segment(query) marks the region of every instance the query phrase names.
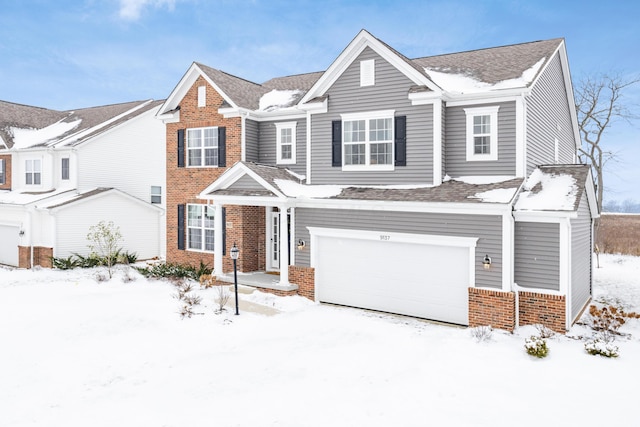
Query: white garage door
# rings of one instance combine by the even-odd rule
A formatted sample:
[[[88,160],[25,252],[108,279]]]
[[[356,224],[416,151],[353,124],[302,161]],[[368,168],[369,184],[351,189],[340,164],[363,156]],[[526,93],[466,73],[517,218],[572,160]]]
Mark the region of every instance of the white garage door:
[[[473,261],[476,239],[444,236],[426,236],[353,230],[319,229],[310,228],[312,236],[313,262],[316,272],[316,293],[319,301],[413,316],[464,325],[468,325],[468,288],[473,282]]]
[[[19,258],[19,253],[18,249],[19,241],[19,227],[15,226],[0,225],[0,264],[14,266],[18,266]]]

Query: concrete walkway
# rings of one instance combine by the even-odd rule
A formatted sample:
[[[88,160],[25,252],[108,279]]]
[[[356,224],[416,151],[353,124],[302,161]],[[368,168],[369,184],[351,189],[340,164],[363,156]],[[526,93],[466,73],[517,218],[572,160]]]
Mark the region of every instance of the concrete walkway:
[[[268,316],[272,316],[281,312],[277,309],[248,301],[243,300],[241,294],[250,294],[259,289],[247,286],[240,285],[238,286],[239,302],[239,312],[241,316],[243,312],[257,313]],[[230,313],[235,313],[235,306],[234,285],[229,285],[228,288],[230,295],[229,300],[225,306]]]

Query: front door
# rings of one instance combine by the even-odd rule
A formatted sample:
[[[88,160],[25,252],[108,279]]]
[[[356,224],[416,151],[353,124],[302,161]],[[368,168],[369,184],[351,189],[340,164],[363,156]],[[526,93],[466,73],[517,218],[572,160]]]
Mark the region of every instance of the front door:
[[[267,228],[268,230],[267,270],[272,271],[279,271],[280,241],[280,214],[276,207],[274,210],[270,211],[268,215],[268,224]]]

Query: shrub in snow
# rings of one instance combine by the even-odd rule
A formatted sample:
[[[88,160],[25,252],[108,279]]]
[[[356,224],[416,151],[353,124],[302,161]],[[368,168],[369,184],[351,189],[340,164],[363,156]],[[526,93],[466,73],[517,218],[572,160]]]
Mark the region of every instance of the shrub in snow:
[[[596,339],[590,340],[585,343],[585,349],[589,354],[594,355],[600,355],[605,357],[614,358],[619,356],[619,350],[617,346],[610,342],[607,342],[601,339],[597,338]]]
[[[158,278],[181,279],[186,278],[195,280],[199,280],[202,275],[211,273],[211,271],[205,264],[201,262],[199,267],[197,268],[190,265],[183,265],[168,263],[161,263],[146,267],[135,267],[143,276],[153,278]]]
[[[543,358],[547,356],[549,350],[547,344],[546,339],[539,336],[532,336],[525,340],[525,348],[527,353],[538,358]]]
[[[538,331],[540,337],[543,338],[550,338],[554,336],[555,332],[549,328],[544,325],[540,324],[536,324],[535,327]]]
[[[110,279],[112,276],[112,267],[117,261],[121,250],[119,247],[122,237],[119,228],[112,221],[106,222],[101,220],[97,225],[91,226],[87,235],[87,239],[90,243],[89,248],[93,254],[97,254],[105,263]]]
[[[216,294],[215,301],[217,305],[217,309],[215,310],[216,314],[220,314],[227,309],[225,307],[230,298],[231,294],[226,286],[218,285],[216,288]]]
[[[490,325],[485,325],[481,326],[474,327],[470,329],[471,336],[476,339],[477,342],[482,342],[491,340],[493,330]]]
[[[202,313],[197,313],[192,309],[201,303],[202,299],[201,297],[196,295],[192,295],[191,293],[194,289],[193,285],[189,282],[182,280],[175,282],[176,289],[176,293],[172,296],[177,299],[182,303],[179,313],[182,318],[187,317],[191,317],[195,314],[204,314]]]

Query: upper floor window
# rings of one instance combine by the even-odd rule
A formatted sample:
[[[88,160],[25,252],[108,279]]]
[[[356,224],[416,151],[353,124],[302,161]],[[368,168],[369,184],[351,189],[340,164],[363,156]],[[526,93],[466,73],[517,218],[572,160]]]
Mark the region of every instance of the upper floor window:
[[[277,143],[277,164],[292,164],[296,163],[296,122],[276,123]]]
[[[466,118],[466,161],[498,160],[497,129],[497,120],[498,106],[490,106],[492,107],[469,108],[465,108]]]
[[[161,204],[162,198],[162,187],[160,186],[151,186],[151,203],[154,204]]]
[[[207,128],[199,128],[187,129],[187,152],[188,166],[218,166],[219,163],[218,158],[219,154],[218,145],[218,127],[209,127]]]
[[[42,160],[38,159],[25,160],[25,175],[26,181],[25,181],[27,185],[41,185],[41,161]]]
[[[365,168],[381,170],[392,170],[394,165],[393,161],[394,155],[394,110],[342,115],[343,170],[357,170]]]
[[[198,89],[198,107],[205,107],[206,105],[206,86],[199,86]]]
[[[5,161],[4,159],[0,159],[0,185],[6,183],[6,176],[5,178],[6,170]]]
[[[62,158],[61,161],[61,179],[64,180],[69,180],[69,176],[70,170],[69,171],[70,163],[70,159],[68,158]]]
[[[187,207],[187,249],[214,252],[214,209],[202,204],[189,204]]]

